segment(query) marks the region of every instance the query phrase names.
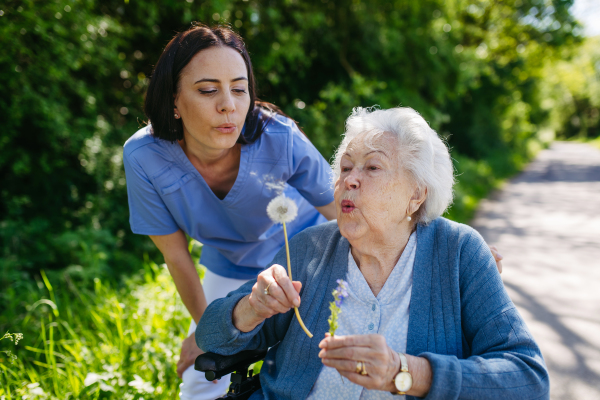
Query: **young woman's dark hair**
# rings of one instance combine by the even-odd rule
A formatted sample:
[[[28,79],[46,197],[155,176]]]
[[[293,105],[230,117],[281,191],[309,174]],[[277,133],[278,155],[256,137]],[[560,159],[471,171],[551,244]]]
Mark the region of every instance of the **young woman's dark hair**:
[[[250,104],[246,118],[244,136],[240,135],[238,142],[243,143],[251,143],[259,138],[273,113],[278,113],[284,115],[279,108],[269,103],[258,101],[256,95],[255,80],[250,57],[240,36],[226,26],[209,27],[205,25],[196,25],[186,31],[179,33],[168,43],[154,68],[150,81],[144,104],[144,111],[151,124],[154,136],[172,142],[183,139],[183,126],[181,120],[174,117],[174,96],[177,92],[181,72],[196,54],[203,50],[217,46],[227,46],[239,52],[247,67]]]

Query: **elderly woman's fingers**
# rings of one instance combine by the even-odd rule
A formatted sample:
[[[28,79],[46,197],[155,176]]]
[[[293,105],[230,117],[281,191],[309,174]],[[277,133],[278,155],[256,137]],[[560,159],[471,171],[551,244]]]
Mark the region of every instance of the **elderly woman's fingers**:
[[[262,295],[257,294],[253,291],[248,298],[248,302],[254,311],[256,315],[263,319],[269,318],[274,315],[283,312],[287,312],[282,309],[278,309],[277,305],[267,304]]]
[[[278,312],[276,313],[284,313],[290,310],[293,306],[288,299],[285,293],[281,287],[278,281],[273,281],[270,285],[268,290],[268,294],[263,294],[260,299],[266,306],[272,308]]]
[[[371,361],[375,363],[383,361],[383,356],[369,347],[345,347],[340,349],[326,350],[324,349],[319,352],[319,357],[323,358],[323,363],[327,360],[348,360],[353,361],[356,366],[356,361]],[[351,367],[349,371],[353,370]]]
[[[293,284],[296,291],[297,292],[299,293],[300,292],[302,287],[302,283],[298,281],[292,281],[292,285]]]
[[[262,318],[268,318],[279,313],[284,313],[288,311],[290,307],[286,307],[276,300],[278,299],[267,293],[276,292],[278,288],[276,282],[268,271],[263,271],[258,277],[256,282],[248,299],[250,305],[258,316]]]
[[[337,369],[342,374],[354,382],[370,389],[382,390],[393,378],[399,367],[399,356],[387,344],[383,335],[355,335],[336,337],[327,337],[321,342],[322,346],[319,355],[322,359],[323,364]],[[367,376],[357,374],[359,362],[363,363]]]
[[[282,313],[286,313],[292,308],[286,304],[283,304],[279,299],[274,297],[275,296],[268,295],[270,296],[265,296],[261,299],[267,308],[268,308],[274,311],[273,315],[274,314]]]
[[[349,335],[345,336],[332,336],[327,337],[320,342],[319,347],[327,350],[332,349],[346,347],[358,346],[365,347],[371,347],[373,340],[378,340],[374,338],[381,336],[379,335]]]
[[[380,390],[393,390],[393,388],[386,388],[392,381],[395,374],[387,370],[370,363],[365,363],[364,367],[366,374],[364,375],[357,372],[357,362],[343,362],[334,360],[327,364],[324,362],[325,365],[335,368],[340,374],[348,379],[352,382],[369,389]],[[338,368],[332,364],[335,364],[343,368]]]
[[[301,287],[300,282],[294,283],[289,279],[284,268],[280,265],[275,264],[260,274],[257,279],[257,283],[253,287],[252,294],[249,299],[250,304],[258,315],[263,318],[268,318],[279,313],[287,313],[294,305],[295,300],[299,305],[299,297],[298,292]]]
[[[324,365],[334,368],[341,372],[341,371],[352,372],[357,373],[357,365],[358,361],[354,360],[343,360],[326,358],[322,360]],[[369,366],[367,364],[366,368],[368,373]]]
[[[366,388],[367,389],[382,390],[382,387],[386,384],[379,378],[368,375],[368,376],[361,375],[354,372],[342,371],[338,370],[340,374],[352,382]]]
[[[286,271],[282,266],[276,264],[272,267],[278,267],[273,269],[273,276],[282,292],[285,298],[276,298],[283,304],[288,304],[291,306],[299,307],[300,303],[300,297],[298,292],[289,278]]]

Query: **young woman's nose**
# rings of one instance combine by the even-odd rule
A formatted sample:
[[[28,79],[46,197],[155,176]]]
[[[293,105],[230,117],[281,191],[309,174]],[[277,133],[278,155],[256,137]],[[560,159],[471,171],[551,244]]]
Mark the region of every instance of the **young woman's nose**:
[[[218,112],[227,114],[232,112],[235,111],[235,104],[232,97],[232,94],[228,92],[225,92],[220,100],[218,104]]]

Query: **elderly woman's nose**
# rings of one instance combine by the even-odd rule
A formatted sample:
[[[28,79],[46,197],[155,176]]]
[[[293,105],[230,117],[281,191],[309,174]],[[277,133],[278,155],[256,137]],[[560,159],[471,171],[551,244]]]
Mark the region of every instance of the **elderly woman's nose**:
[[[358,168],[353,168],[344,180],[345,184],[348,189],[356,189],[361,186],[360,185],[360,178],[359,173],[360,175]]]

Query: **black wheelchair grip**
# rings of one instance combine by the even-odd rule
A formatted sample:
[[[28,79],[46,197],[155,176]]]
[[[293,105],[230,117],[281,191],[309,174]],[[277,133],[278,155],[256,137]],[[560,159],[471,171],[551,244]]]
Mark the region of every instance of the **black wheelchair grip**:
[[[213,353],[205,353],[196,358],[195,363],[195,370],[205,372],[205,376],[208,381],[213,381],[233,372],[244,370],[247,370],[248,366],[263,359],[267,355],[267,350],[248,350],[229,356],[224,356]]]

